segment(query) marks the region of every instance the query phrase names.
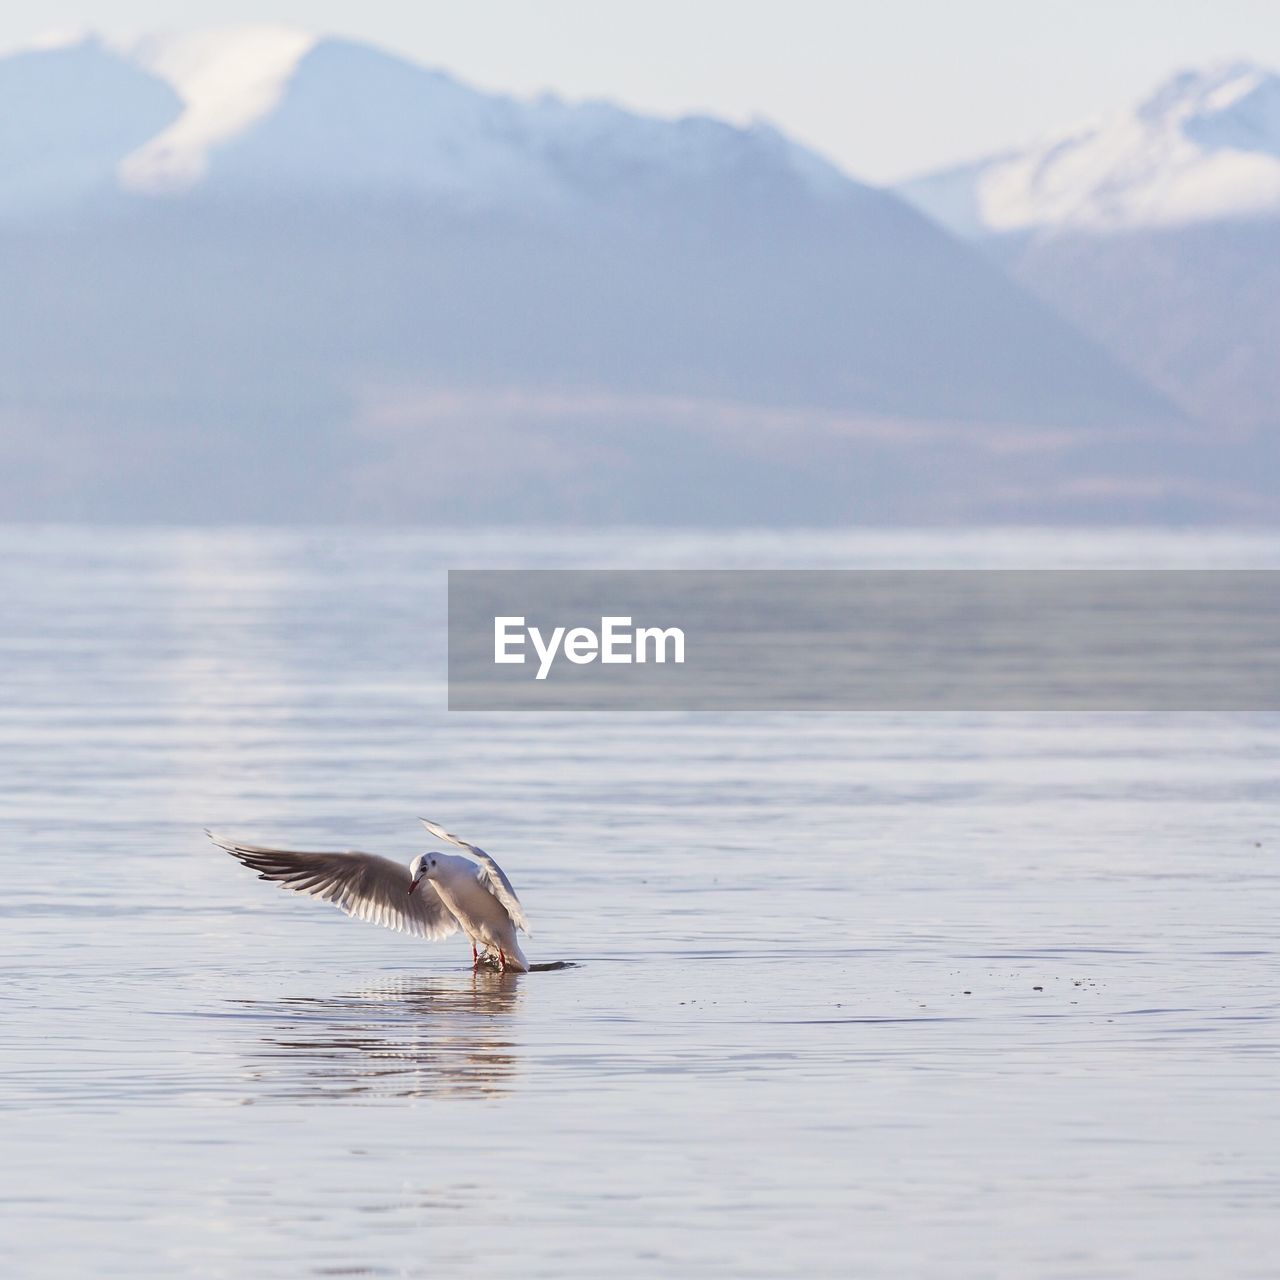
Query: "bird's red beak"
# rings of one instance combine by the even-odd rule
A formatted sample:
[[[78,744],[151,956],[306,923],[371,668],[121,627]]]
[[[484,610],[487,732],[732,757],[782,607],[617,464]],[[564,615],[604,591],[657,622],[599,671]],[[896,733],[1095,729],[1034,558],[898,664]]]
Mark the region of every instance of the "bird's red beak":
[[[407,892],[410,896],[414,893],[422,877],[418,877],[417,879],[412,880]]]

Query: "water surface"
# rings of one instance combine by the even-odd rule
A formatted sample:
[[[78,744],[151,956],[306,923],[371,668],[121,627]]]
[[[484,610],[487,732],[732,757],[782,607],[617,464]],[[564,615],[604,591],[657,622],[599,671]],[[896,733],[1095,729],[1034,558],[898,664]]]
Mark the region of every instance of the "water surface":
[[[132,1277],[445,1276],[1273,1276],[1280,1237],[1278,724],[1267,717],[463,715],[444,712],[444,571],[447,567],[1085,565],[1266,567],[1280,564],[1280,542],[1248,535],[722,535],[8,529],[0,532],[0,818],[4,863],[4,1250],[10,1275]],[[364,847],[406,857],[423,847],[418,812],[490,848],[516,883],[535,927],[529,957],[574,966],[530,975],[471,974],[465,940],[427,944],[363,924],[258,881],[200,835],[204,825],[300,847]]]

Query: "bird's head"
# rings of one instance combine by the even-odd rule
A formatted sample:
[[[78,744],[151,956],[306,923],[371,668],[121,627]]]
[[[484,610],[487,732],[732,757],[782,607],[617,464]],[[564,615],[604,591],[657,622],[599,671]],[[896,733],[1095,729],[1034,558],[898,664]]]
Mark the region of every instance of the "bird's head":
[[[431,853],[416,855],[410,866],[410,872],[411,882],[408,890],[408,894],[413,894],[422,880],[435,878],[439,866],[438,855]]]

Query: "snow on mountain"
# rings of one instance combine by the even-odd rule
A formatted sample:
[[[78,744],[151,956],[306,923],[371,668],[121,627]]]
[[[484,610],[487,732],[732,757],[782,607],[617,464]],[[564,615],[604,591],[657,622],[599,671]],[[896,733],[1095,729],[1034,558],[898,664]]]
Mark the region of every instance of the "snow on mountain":
[[[1059,229],[1100,232],[1183,226],[1226,219],[1246,219],[1280,214],[1280,76],[1258,66],[1239,62],[1204,70],[1180,72],[1137,106],[1069,135],[905,182],[898,192],[936,220],[962,236]]]
[[[284,26],[251,26],[167,36],[148,36],[120,46],[121,54],[169,85],[184,104],[178,119],[120,162],[119,177],[124,187],[144,192],[183,190],[195,185],[207,172],[210,150],[242,133],[276,106],[301,58],[317,43],[315,34]]]

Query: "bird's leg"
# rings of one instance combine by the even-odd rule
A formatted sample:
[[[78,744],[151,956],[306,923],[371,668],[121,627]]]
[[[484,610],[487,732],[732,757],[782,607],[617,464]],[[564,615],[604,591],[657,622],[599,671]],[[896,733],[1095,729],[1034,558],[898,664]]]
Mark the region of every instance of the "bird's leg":
[[[471,941],[471,945],[473,961],[473,969],[478,968],[479,957],[474,938]]]
[[[504,951],[500,947],[499,951],[500,965],[500,972],[505,973],[507,969],[507,963]]]

